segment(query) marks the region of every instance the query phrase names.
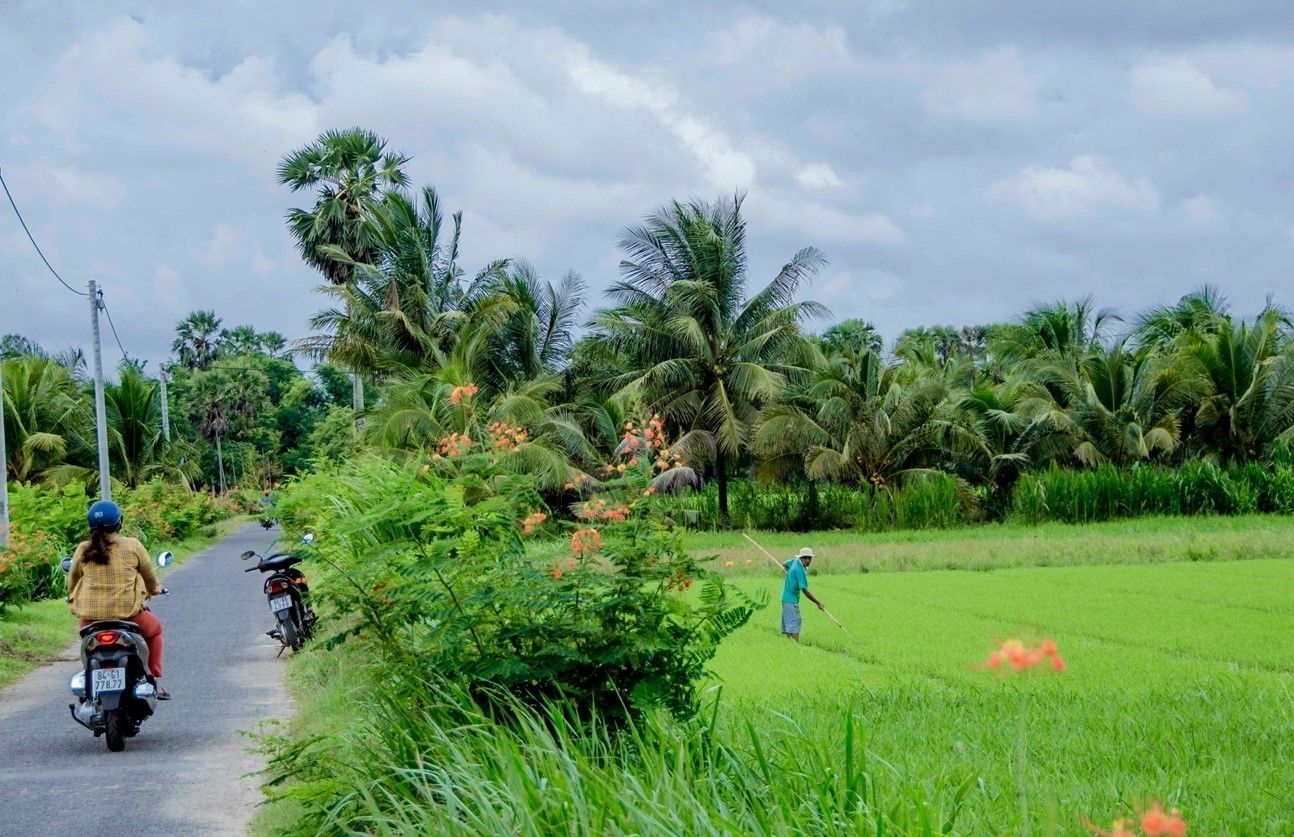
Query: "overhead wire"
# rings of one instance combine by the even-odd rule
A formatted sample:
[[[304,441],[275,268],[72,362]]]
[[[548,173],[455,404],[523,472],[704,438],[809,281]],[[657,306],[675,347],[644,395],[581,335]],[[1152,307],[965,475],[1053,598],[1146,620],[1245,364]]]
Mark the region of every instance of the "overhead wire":
[[[68,290],[80,296],[89,296],[88,292],[76,290],[64,280],[52,266],[35,240],[22,215],[0,171],[0,183],[23,229],[32,245],[51,274]]]
[[[119,337],[102,291],[98,291],[99,303],[101,308],[104,312],[109,323],[111,331],[118,346],[124,360],[129,363],[133,362],[124,347]]]

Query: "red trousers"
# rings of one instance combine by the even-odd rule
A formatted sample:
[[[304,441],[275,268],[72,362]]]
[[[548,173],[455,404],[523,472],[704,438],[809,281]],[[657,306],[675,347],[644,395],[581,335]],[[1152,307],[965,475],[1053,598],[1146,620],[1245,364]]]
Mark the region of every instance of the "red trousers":
[[[125,620],[134,623],[139,627],[141,636],[145,639],[149,652],[149,674],[156,678],[160,678],[163,672],[162,664],[164,645],[162,624],[156,615],[147,610],[141,610],[134,615]],[[80,624],[83,628],[99,620],[81,619]]]

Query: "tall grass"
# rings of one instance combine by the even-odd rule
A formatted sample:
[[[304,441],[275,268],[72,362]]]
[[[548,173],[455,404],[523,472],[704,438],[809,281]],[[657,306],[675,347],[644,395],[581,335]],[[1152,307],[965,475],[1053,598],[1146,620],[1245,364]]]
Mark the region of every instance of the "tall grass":
[[[277,748],[270,768],[297,806],[291,827],[274,826],[295,834],[719,834],[930,835],[951,833],[972,780],[962,775],[914,779],[899,768],[870,758],[860,717],[844,706],[830,729],[807,729],[788,717],[765,710],[760,720],[720,721],[717,699],[707,716],[682,723],[661,713],[617,734],[575,716],[569,707],[553,706],[537,710],[513,704],[506,725],[486,716],[458,692],[433,682],[396,685],[387,680],[352,726],[336,735]]]
[[[786,485],[766,485],[747,480],[734,481],[730,486],[729,500],[731,525],[736,528],[788,531],[851,529],[874,532],[913,529],[939,529],[963,525],[977,518],[978,507],[974,496],[952,476],[941,474],[914,476],[898,487],[883,489],[814,482]],[[673,502],[688,524],[703,530],[720,529],[717,487],[712,483],[699,492],[681,496]]]
[[[1148,515],[1233,515],[1260,512],[1294,513],[1294,468],[1287,464],[1231,466],[1221,467],[1205,461],[1194,461],[1175,468],[1145,467],[1121,470],[1108,465],[1091,470],[1078,471],[1053,468],[1021,476],[1012,493],[1009,518],[1024,523],[1051,521],[1082,523]]]

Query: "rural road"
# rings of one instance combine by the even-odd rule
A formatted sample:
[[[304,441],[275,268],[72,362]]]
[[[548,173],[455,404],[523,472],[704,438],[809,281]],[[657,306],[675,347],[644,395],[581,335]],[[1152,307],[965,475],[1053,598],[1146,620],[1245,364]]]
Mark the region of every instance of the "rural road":
[[[244,574],[238,555],[247,548],[263,552],[277,534],[253,523],[241,528],[210,549],[193,555],[163,579],[171,594],[150,603],[166,629],[165,684],[175,699],[160,705],[123,753],[108,753],[103,738],[96,738],[69,716],[67,682],[79,664],[71,646],[62,657],[0,692],[0,835],[81,834],[105,837],[148,835],[243,835],[260,798],[256,780],[244,776],[260,767],[260,758],[246,751],[251,742],[239,731],[255,729],[263,719],[286,718],[290,709],[282,681],[285,660],[275,658],[277,644],[263,634],[272,624],[257,573]]]

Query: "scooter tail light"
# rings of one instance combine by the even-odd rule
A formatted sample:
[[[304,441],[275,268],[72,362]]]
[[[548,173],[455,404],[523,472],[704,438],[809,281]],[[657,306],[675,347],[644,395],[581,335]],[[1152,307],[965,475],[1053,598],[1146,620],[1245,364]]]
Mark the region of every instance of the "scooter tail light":
[[[119,638],[119,634],[114,631],[103,631],[94,635],[98,643],[107,645],[108,644],[115,644]]]
[[[270,593],[278,593],[288,590],[290,585],[284,582],[275,582],[269,585],[268,589]]]

